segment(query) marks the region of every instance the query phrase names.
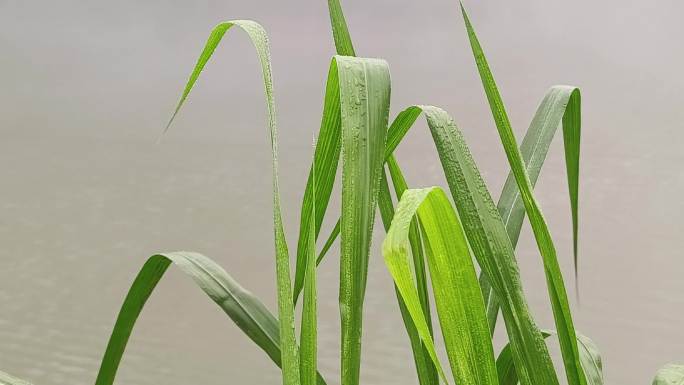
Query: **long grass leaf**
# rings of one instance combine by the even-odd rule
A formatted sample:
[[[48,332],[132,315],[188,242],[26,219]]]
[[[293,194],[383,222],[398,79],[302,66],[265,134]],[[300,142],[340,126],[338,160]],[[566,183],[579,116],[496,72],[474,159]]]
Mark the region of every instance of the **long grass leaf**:
[[[684,383],[684,365],[668,364],[658,370],[654,379],[651,385],[680,385]]]
[[[460,132],[451,118],[441,109],[428,106],[411,106],[402,112],[389,129],[385,156],[391,155],[418,117],[424,110],[453,196],[471,246],[488,282],[493,278],[492,289],[505,304],[502,309],[509,337],[515,347],[515,358],[522,369],[522,384],[553,384],[558,382],[541,335],[533,320],[523,294],[518,268],[514,258],[513,248],[502,219],[495,206],[474,163]],[[500,305],[497,301],[497,312]],[[538,158],[531,158],[531,162]]]
[[[537,201],[534,197],[530,180],[526,170],[502,100],[481,47],[463,6],[461,5],[462,12],[473,53],[491,109],[509,164],[514,175],[543,260],[546,276],[548,289],[562,353],[568,383],[572,385],[586,385],[586,379],[580,364],[579,354],[574,327],[567,296],[554,245],[545,220]]]
[[[233,321],[237,326],[279,366],[281,365],[280,333],[278,320],[274,317],[258,298],[238,284],[227,272],[209,258],[197,253],[187,252],[176,252],[156,255],[149,258],[143,266],[132,284],[120,310],[103,358],[95,384],[100,385],[113,385],[115,376],[133,328],[146,302],[170,265],[172,263],[191,278]],[[319,376],[319,384],[324,384],[323,379]]]
[[[315,236],[317,241],[320,232],[320,228],[326,212],[336,173],[340,150],[340,135],[339,94],[337,80],[329,74],[326,89],[323,117],[313,162],[319,165],[317,174],[314,179],[313,167],[309,174],[302,204],[293,295],[296,302],[303,286],[303,278],[306,272],[308,236],[308,217],[307,212],[314,203],[311,194],[313,187],[313,180],[317,180],[316,189],[318,196],[316,203],[315,228]],[[328,0],[329,13],[337,54],[343,56],[356,56],[343,12],[339,0]],[[336,237],[332,234],[317,261],[320,262]],[[333,232],[338,231],[340,227],[336,226]]]
[[[424,385],[438,384],[439,380],[437,371],[427,347],[423,345],[422,341],[407,307],[400,293],[398,288],[395,283],[395,292],[403,322],[409,338],[417,373],[419,384]],[[385,231],[389,231],[394,214],[394,207],[386,173],[383,171],[378,202],[379,209]],[[424,276],[424,263],[422,249],[422,244],[415,231],[416,221],[413,221],[409,233],[409,241],[414,259],[414,275],[417,279],[416,271],[422,267]],[[427,289],[421,287],[416,278],[416,284],[419,294],[419,300],[421,303],[421,309],[427,325],[428,333],[432,338],[432,327],[429,312],[429,305],[425,308],[420,292]],[[420,266],[416,266],[416,259],[420,259]],[[399,189],[403,193],[407,189]],[[398,187],[395,182],[395,189]],[[415,244],[417,241],[419,245]]]
[[[428,264],[442,332],[455,383],[460,384],[498,384],[493,350],[484,311],[484,304],[466,239],[459,221],[444,192],[438,188],[427,189],[407,190],[402,196],[397,207],[397,211],[383,246],[383,253],[386,263],[412,314],[417,325],[423,324],[424,320],[415,288],[410,275],[405,274],[411,269],[408,257],[408,238],[411,220],[417,212],[424,230]]]
[[[4,372],[0,371],[0,385],[31,385],[29,382],[19,379]]]
[[[338,55],[349,56],[356,56],[350,35],[342,9],[339,0],[328,0],[328,5],[334,41]]]
[[[553,86],[548,91],[537,109],[520,147],[521,154],[533,188],[537,181],[548,152],[550,144],[562,120],[565,154],[579,154],[580,136],[579,116],[581,105],[579,88],[570,86]],[[512,172],[508,175],[498,202],[497,208],[502,218],[513,247],[517,245],[525,214],[525,208],[514,176]],[[577,244],[577,207],[578,165],[576,161],[578,157],[573,156],[566,156],[567,175],[573,221],[574,246]],[[480,278],[483,295],[487,305],[488,321],[493,335],[500,306],[493,293],[485,275],[481,273]],[[575,273],[577,270],[577,261],[575,252]]]
[[[370,246],[380,180],[382,169],[389,111],[390,89],[389,69],[385,61],[374,59],[366,59],[343,56],[336,56],[331,65],[339,74],[342,136],[342,204],[341,227],[340,286],[339,295],[341,319],[341,365],[342,385],[357,385],[359,380],[361,349],[363,303],[365,294]]]
[[[500,301],[509,339],[512,344],[514,359],[523,384],[537,384],[552,385],[558,383],[549,354],[539,330],[534,322],[523,294],[518,267],[514,256],[513,249],[500,216],[484,183],[461,133],[450,116],[444,111],[436,107],[428,106],[413,106],[422,110],[426,117],[448,183],[467,237],[474,254],[482,270],[486,275]]]
[[[306,274],[304,281],[304,295],[302,311],[300,346],[300,372],[302,385],[315,385],[317,380],[317,316],[316,267],[315,259],[316,255],[315,234],[315,206],[309,211],[309,237],[308,258]],[[315,205],[315,189],[312,196]],[[314,175],[316,169],[314,161],[313,165]]]
[[[289,256],[282,222],[278,176],[278,143],[275,104],[273,92],[273,85],[268,38],[266,33],[262,26],[251,20],[237,20],[221,23],[214,28],[191,74],[184,91],[169,124],[170,125],[185,101],[204,67],[227,31],[234,26],[238,26],[247,33],[256,49],[262,71],[268,114],[268,122],[272,154],[273,213],[278,303],[282,361],[283,385],[294,385],[300,382],[298,349],[295,336],[294,313],[290,275]]]
[[[579,348],[581,365],[587,376],[587,381],[589,385],[603,385],[602,359],[599,351],[594,342],[586,336],[578,333],[577,335]],[[514,385],[518,384],[518,378],[512,358],[511,354],[510,345],[507,344],[501,351],[496,362],[500,385]],[[556,333],[552,331],[542,331],[544,339]]]

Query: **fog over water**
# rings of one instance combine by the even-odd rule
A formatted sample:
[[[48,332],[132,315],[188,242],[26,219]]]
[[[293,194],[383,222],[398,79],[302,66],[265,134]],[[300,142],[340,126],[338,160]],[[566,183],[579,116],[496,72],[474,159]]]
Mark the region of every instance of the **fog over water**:
[[[295,250],[300,201],[311,157],[311,137],[319,127],[326,73],[334,51],[325,1],[226,0],[222,1],[0,1],[0,243],[0,369],[42,385],[92,384],[116,315],[131,282],[148,256],[160,251],[193,250],[209,255],[275,311],[270,165],[264,101],[257,59],[244,33],[231,30],[204,73],[177,123],[158,145],[157,140],[211,28],[221,20],[252,18],[263,24],[270,34],[280,134],[280,177],[285,224],[291,250]],[[572,300],[576,327],[600,346],[607,384],[649,384],[657,368],[668,362],[684,362],[684,259],[681,244],[684,221],[684,151],[684,96],[683,3],[676,1],[466,1],[517,133],[520,139],[543,95],[551,84],[579,85],[584,96],[580,196],[580,304]],[[463,131],[495,198],[507,174],[506,162],[471,55],[456,0],[342,0],[358,55],[386,58],[392,73],[392,116],[411,104],[434,104],[450,111]],[[280,384],[279,371],[186,276],[172,268],[149,301],[135,329],[117,379],[119,384]],[[415,371],[391,283],[379,251],[382,232],[379,226],[372,248],[365,312],[362,384],[416,384]],[[569,293],[573,294],[571,230],[562,145],[557,137],[540,178],[537,194],[556,242]],[[331,385],[339,384],[338,246],[320,268],[320,368]],[[426,124],[420,122],[397,152],[410,186],[445,185]],[[540,258],[526,221],[517,252],[529,301],[541,327],[554,328]],[[337,215],[326,217],[326,236]]]

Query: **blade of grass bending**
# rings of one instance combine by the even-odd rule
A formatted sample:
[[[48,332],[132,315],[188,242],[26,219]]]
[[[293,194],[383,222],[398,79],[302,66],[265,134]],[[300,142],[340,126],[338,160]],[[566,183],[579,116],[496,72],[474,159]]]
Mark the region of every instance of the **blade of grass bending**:
[[[0,385],[31,385],[29,382],[19,379],[8,374],[4,372],[0,371]]]
[[[402,112],[404,119],[397,119],[388,132],[388,138],[385,154],[391,154],[421,112],[425,112],[451,191],[473,251],[486,276],[493,280],[494,292],[505,301],[503,311],[509,337],[515,347],[515,358],[523,369],[523,384],[558,384],[546,347],[540,333],[533,320],[523,294],[517,265],[514,258],[513,249],[500,216],[497,211],[461,134],[448,114],[439,108],[428,106],[412,106]]]
[[[429,345],[430,339],[410,271],[408,256],[408,236],[411,220],[417,212],[424,231],[427,259],[442,332],[455,383],[460,384],[498,384],[492,346],[484,311],[484,305],[467,241],[457,216],[443,191],[438,188],[407,190],[400,199],[392,225],[383,244],[383,254],[387,265],[409,309],[415,324],[420,326],[422,340]]]
[[[521,154],[519,149],[501,98],[481,47],[464,8],[461,3],[461,9],[475,60],[508,161],[518,186],[539,249],[542,256],[549,294],[560,344],[567,379],[570,385],[586,385],[586,379],[580,364],[579,354],[574,326],[561,271],[558,262],[555,248],[546,222],[537,201],[534,196],[530,180],[524,166]]]
[[[573,221],[574,244],[576,245],[577,235],[576,227],[577,221],[577,192],[578,178],[576,157],[572,156],[568,160],[567,153],[579,154],[579,140],[580,128],[579,123],[580,105],[580,92],[578,88],[569,86],[553,86],[547,92],[539,106],[523,139],[520,149],[524,164],[530,179],[531,187],[535,186],[549,149],[550,144],[562,120],[564,142],[566,157],[567,175]],[[525,214],[525,209],[514,175],[510,171],[503,188],[497,206],[514,249],[518,241]],[[499,305],[484,274],[480,274],[480,279],[482,291],[487,305],[488,319],[491,331],[493,335],[499,310]],[[577,271],[577,261],[575,253],[575,274]]]
[[[582,368],[587,376],[587,381],[589,385],[603,385],[602,360],[598,349],[593,341],[587,337],[578,333],[577,335]],[[506,345],[501,351],[496,362],[500,385],[517,385],[518,379],[514,364],[511,356],[510,345]],[[542,331],[544,339],[556,333],[552,331]]]
[[[520,368],[519,372],[523,385],[557,385],[558,381],[547,349],[540,332],[535,324],[524,296],[519,272],[511,244],[500,216],[483,181],[462,135],[452,119],[445,111],[433,106],[413,106],[422,110],[426,117],[448,183],[469,243],[480,266],[486,275],[500,301],[508,335],[512,345],[516,367]]]
[[[315,235],[315,198],[316,194],[315,189],[312,194],[314,205],[309,212],[309,237],[308,258],[305,278],[304,279],[304,290],[301,325],[300,348],[300,372],[302,385],[316,385],[317,377],[317,319],[316,267],[315,258],[316,254]],[[312,165],[314,177],[316,172],[316,165],[314,161]]]
[[[418,217],[413,219],[409,229],[409,240],[413,262],[413,269],[422,310],[425,317],[430,334],[433,335],[433,328],[425,266],[425,259],[421,234],[422,228],[420,227]],[[386,162],[393,184],[397,199],[399,200],[408,187],[400,167],[394,155],[388,155]],[[437,371],[431,360],[427,360],[428,353],[424,347],[422,352],[414,352],[414,355],[421,354],[426,368],[423,368],[421,383],[439,384]],[[398,124],[407,124],[409,121],[402,121],[403,117],[401,112],[389,128],[391,129]]]
[[[651,385],[681,385],[684,381],[684,365],[668,364],[658,370],[654,379]]]
[[[275,105],[269,47],[267,34],[261,25],[253,21],[245,20],[237,20],[221,23],[215,27],[207,41],[194,69],[191,74],[181,98],[167,127],[168,128],[179,111],[204,67],[225,34],[232,26],[238,26],[247,33],[256,49],[260,63],[263,77],[268,113],[268,122],[272,154],[273,215],[276,265],[278,308],[280,327],[280,341],[282,360],[283,385],[294,385],[300,382],[298,349],[295,336],[294,317],[294,311],[290,276],[289,255],[281,217],[280,198],[278,178],[278,144]]]
[[[438,385],[439,381],[438,374],[429,352],[423,344],[406,305],[395,283],[394,288],[403,322],[408,335],[412,350],[415,365],[419,382],[420,385]],[[378,205],[385,232],[389,231],[394,214],[394,208],[386,174],[383,169]],[[419,244],[420,249],[419,254],[414,250],[416,246],[415,241],[420,242],[420,239],[416,239],[416,233],[412,233],[415,229],[415,220],[411,225],[409,232],[409,240],[414,258],[414,277],[416,272],[415,255],[419,255],[421,259],[420,264],[423,268],[423,278],[424,276],[424,268],[422,248],[422,243]],[[428,308],[428,314],[423,306],[423,300],[420,296],[420,288],[419,291],[419,299],[430,337],[432,340],[433,332]],[[420,287],[416,279],[417,288]]]
[[[347,385],[357,385],[359,380],[363,310],[370,246],[380,180],[381,176],[389,110],[390,90],[390,78],[387,63],[381,60],[336,56],[331,65],[331,71],[337,71],[339,78],[342,144],[341,148],[342,168],[342,195],[340,275],[340,285],[339,296],[341,319],[341,383]]]
[[[239,285],[229,274],[209,258],[197,253],[187,252],[173,252],[175,253],[160,254],[150,257],[141,269],[130,288],[120,310],[99,369],[95,385],[112,385],[133,328],[146,302],[170,265],[174,264],[192,279],[233,321],[237,326],[279,366],[281,365],[281,357],[279,323],[259,299]],[[319,376],[319,385],[325,385],[323,379]]]

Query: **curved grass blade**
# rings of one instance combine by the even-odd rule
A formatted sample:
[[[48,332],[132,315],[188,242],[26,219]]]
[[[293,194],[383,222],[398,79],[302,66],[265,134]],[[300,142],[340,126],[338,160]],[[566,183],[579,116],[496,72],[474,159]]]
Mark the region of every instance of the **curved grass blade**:
[[[31,385],[29,382],[19,379],[8,374],[4,372],[0,371],[0,385]]]
[[[268,115],[268,122],[272,155],[273,212],[278,302],[278,310],[280,326],[280,340],[282,359],[283,385],[294,385],[300,382],[298,349],[295,336],[294,317],[288,250],[282,223],[278,177],[278,145],[275,104],[273,92],[273,85],[268,38],[266,33],[262,26],[253,21],[245,20],[236,20],[221,23],[214,28],[192,72],[173,115],[170,120],[167,129],[173,121],[189,94],[204,67],[227,31],[234,26],[238,26],[247,33],[256,49],[260,63],[263,77]]]
[[[533,194],[530,180],[523,164],[522,156],[519,149],[501,98],[481,47],[464,8],[461,3],[461,8],[473,53],[500,137],[512,171],[518,186],[544,265],[548,289],[557,330],[567,378],[570,385],[586,385],[586,379],[580,364],[579,354],[574,326],[561,271],[557,259],[555,247],[547,225],[538,203]]]
[[[669,364],[659,369],[653,381],[652,385],[680,385],[684,383],[684,365]]]
[[[406,331],[410,342],[418,378],[420,385],[439,384],[438,374],[429,351],[423,344],[407,307],[395,283],[395,292]],[[385,232],[389,231],[394,215],[394,207],[386,174],[383,169],[378,204]],[[417,232],[417,221],[413,220],[409,232],[409,242],[411,246],[411,252],[414,259],[413,272],[414,276],[418,277],[417,271],[422,268],[424,277],[424,263],[422,249],[422,243]],[[427,288],[420,285],[416,278],[416,285],[423,314],[431,340],[433,333],[430,315],[429,304],[425,307],[420,291],[427,293]],[[406,188],[402,188],[395,183],[395,189],[403,194]],[[419,258],[420,262],[416,263]]]
[[[553,385],[558,383],[552,363],[540,332],[533,320],[523,293],[519,272],[512,247],[501,218],[482,179],[463,137],[453,120],[446,112],[436,107],[428,106],[416,106],[424,112],[453,198],[471,248],[482,270],[486,275],[501,303],[501,307],[509,338],[512,344],[513,356],[523,385],[535,384]]]
[[[492,289],[504,303],[502,309],[509,337],[515,347],[515,358],[524,369],[522,377],[522,384],[558,384],[550,358],[542,337],[533,320],[523,294],[517,265],[514,258],[513,248],[501,218],[490,196],[461,134],[448,114],[439,108],[428,106],[412,106],[400,113],[401,119],[397,118],[389,129],[385,156],[391,155],[420,114],[425,112],[451,191],[472,248],[485,276],[492,282]]]
[[[339,79],[342,144],[341,148],[342,166],[342,195],[340,277],[339,297],[341,318],[341,383],[347,385],[357,385],[359,380],[363,307],[366,285],[369,253],[383,161],[383,152],[386,137],[390,96],[390,78],[387,63],[381,60],[336,56],[331,63],[331,71],[337,71]]]
[[[548,91],[540,104],[524,137],[520,149],[524,164],[530,179],[531,187],[535,186],[549,149],[550,144],[562,122],[566,158],[567,174],[573,220],[573,228],[575,251],[577,242],[577,215],[578,157],[572,156],[568,159],[567,153],[579,154],[579,137],[580,133],[579,118],[581,104],[579,88],[568,86],[553,86]],[[514,176],[512,172],[508,175],[498,202],[497,208],[502,218],[513,247],[516,248],[525,214],[525,208]],[[487,305],[488,319],[492,335],[495,327],[499,309],[499,304],[491,289],[485,275],[481,273],[480,278],[482,291]],[[577,261],[575,252],[575,274],[577,271]]]
[[[577,334],[580,356],[580,361],[583,369],[587,376],[587,381],[589,385],[603,385],[602,361],[599,350],[593,341],[587,337],[579,333]],[[500,385],[514,385],[518,384],[518,378],[512,358],[509,344],[502,349],[496,362]],[[544,339],[556,333],[552,331],[542,331]]]
[[[421,325],[425,322],[417,302],[418,298],[411,276],[405,273],[411,269],[408,259],[408,237],[410,225],[413,217],[417,212],[425,235],[426,252],[432,285],[443,335],[455,382],[459,384],[498,384],[492,345],[486,320],[483,300],[466,238],[457,216],[443,191],[438,188],[406,190],[399,202],[392,226],[383,245],[383,253],[387,265],[409,308],[416,324]],[[425,327],[421,326],[422,335],[425,335]]]
[[[146,302],[170,265],[174,264],[192,279],[213,301],[217,303],[242,331],[272,359],[276,365],[281,366],[280,332],[278,320],[272,315],[259,299],[239,285],[228,273],[210,259],[200,254],[189,252],[175,252],[151,256],[143,266],[132,284],[120,310],[103,358],[95,384],[100,385],[112,385],[123,354],[134,326]],[[319,384],[324,384],[323,379],[319,376]]]

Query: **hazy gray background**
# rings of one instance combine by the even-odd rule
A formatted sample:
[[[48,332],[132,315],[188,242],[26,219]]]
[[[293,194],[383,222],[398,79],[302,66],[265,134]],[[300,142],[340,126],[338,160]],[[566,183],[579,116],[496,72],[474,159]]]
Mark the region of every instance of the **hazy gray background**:
[[[206,70],[180,119],[160,145],[155,144],[211,27],[221,20],[250,17],[262,23],[270,33],[281,138],[281,178],[286,229],[293,249],[300,201],[310,158],[312,132],[318,129],[327,69],[333,50],[325,1],[226,0],[222,1],[0,1],[0,242],[0,368],[43,385],[92,383],[116,314],[129,285],[146,257],[158,251],[195,250],[213,257],[272,308],[275,299],[271,224],[270,163],[261,81],[254,52],[243,32],[232,31]],[[561,82],[582,87],[584,123],[581,174],[581,307],[574,303],[576,327],[596,341],[603,354],[607,384],[649,384],[656,368],[669,361],[684,361],[684,270],[680,242],[684,226],[682,129],[684,94],[681,14],[684,8],[680,1],[480,1],[467,3],[518,134],[522,134],[547,87]],[[471,56],[455,0],[343,0],[358,54],[388,59],[393,75],[393,114],[413,103],[436,104],[448,110],[462,127],[494,195],[498,196],[507,167]],[[120,368],[119,384],[279,384],[279,371],[188,279],[172,268],[144,311]],[[414,369],[389,278],[379,256],[380,233],[374,242],[366,309],[363,384],[416,384]],[[537,192],[551,225],[572,294],[570,228],[561,141],[556,140]],[[320,366],[331,384],[339,383],[338,344],[337,267],[332,257],[321,268]],[[442,175],[422,121],[398,152],[411,185],[443,184]],[[518,248],[528,296],[541,326],[553,327],[540,259],[527,224]]]

